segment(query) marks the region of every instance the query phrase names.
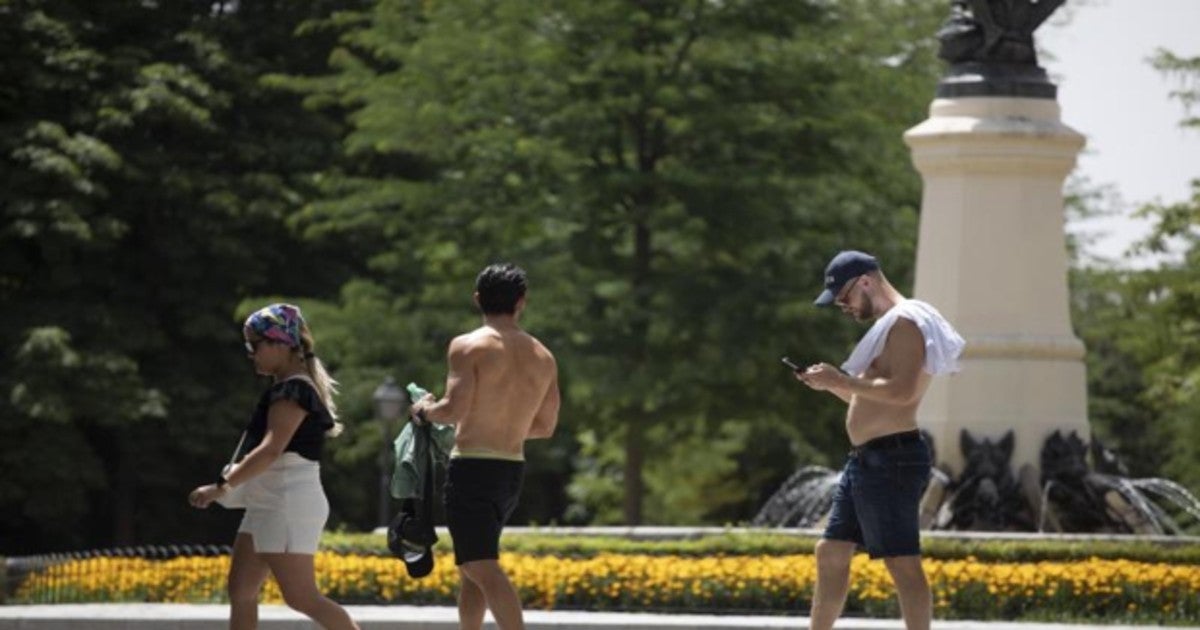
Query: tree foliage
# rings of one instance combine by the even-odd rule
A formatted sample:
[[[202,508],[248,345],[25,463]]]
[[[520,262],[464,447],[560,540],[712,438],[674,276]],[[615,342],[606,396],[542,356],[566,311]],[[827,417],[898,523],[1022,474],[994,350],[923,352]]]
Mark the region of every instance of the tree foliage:
[[[900,134],[923,119],[941,68],[933,35],[947,10],[944,0],[491,1],[345,0],[192,3],[14,0],[0,9],[0,349],[0,506],[0,552],[134,542],[226,541],[236,516],[187,510],[182,496],[210,477],[232,446],[258,386],[239,352],[238,320],[266,300],[295,300],[313,322],[319,353],[342,383],[341,408],[350,428],[324,462],[335,528],[374,527],[380,456],[397,428],[372,417],[371,392],[387,374],[440,391],[448,340],[479,322],[470,299],[474,274],[495,259],[514,260],[531,272],[530,306],[523,323],[557,353],[565,398],[559,435],[532,448],[519,522],[721,523],[747,520],[798,464],[832,463],[846,447],[840,403],[796,385],[778,358],[838,361],[861,331],[837,315],[811,307],[827,257],[846,246],[874,251],[902,290],[911,285],[920,184]],[[1147,271],[1079,270],[1073,293],[1080,333],[1088,344],[1092,418],[1099,434],[1123,451],[1137,475],[1166,475],[1199,487],[1197,423],[1195,230],[1200,196],[1146,209],[1159,227],[1143,247],[1180,251],[1178,263]],[[1194,103],[1198,61],[1162,54],[1157,65],[1180,78],[1180,101]]]
[[[372,227],[391,240],[371,261],[379,303],[409,322],[391,344],[406,351],[391,366],[434,379],[441,375],[445,342],[472,322],[468,299],[473,273],[495,258],[514,259],[529,269],[533,284],[527,324],[559,354],[567,396],[564,437],[580,440],[570,520],[641,522],[644,504],[654,509],[651,519],[745,518],[770,482],[799,455],[832,450],[843,441],[835,407],[791,388],[777,357],[792,348],[807,359],[835,358],[845,351],[849,330],[807,307],[829,253],[850,245],[878,251],[902,282],[910,273],[918,188],[899,134],[921,118],[938,71],[930,41],[941,9],[936,2],[680,2],[426,3],[391,0],[339,21],[347,30],[332,58],[338,73],[319,77],[277,77],[280,84],[305,93],[311,106],[344,109],[351,128],[343,146],[354,166],[326,174],[328,198],[309,205],[302,220],[315,234]],[[699,446],[725,442],[722,461],[689,455]],[[712,489],[735,473],[742,481],[722,495],[682,487]],[[574,450],[560,441],[551,447],[565,455]]]
[[[258,78],[268,70],[311,71],[325,64],[321,54],[292,46],[292,27],[313,12],[326,13],[333,2],[242,3],[235,13],[222,4],[18,0],[0,5],[0,162],[0,347],[8,360],[0,369],[0,503],[0,551],[204,537],[221,518],[198,516],[182,508],[188,488],[212,477],[247,411],[254,383],[238,350],[238,300],[256,292],[314,293],[338,286],[355,261],[325,258],[334,243],[299,240],[284,221],[311,193],[305,176],[334,155],[336,125],[304,109],[289,96],[259,86]]]
[[[1114,442],[1136,476],[1167,476],[1197,491],[1200,487],[1200,346],[1197,341],[1200,319],[1200,182],[1194,179],[1190,198],[1170,203],[1151,203],[1139,212],[1154,223],[1152,231],[1130,254],[1153,253],[1166,256],[1157,268],[1143,270],[1097,269],[1077,271],[1073,293],[1079,326],[1089,348],[1090,414],[1102,436]],[[1155,67],[1179,78],[1180,88],[1172,94],[1185,105],[1184,127],[1199,127],[1200,123],[1189,111],[1200,95],[1200,58],[1182,58],[1162,50],[1154,60]]]

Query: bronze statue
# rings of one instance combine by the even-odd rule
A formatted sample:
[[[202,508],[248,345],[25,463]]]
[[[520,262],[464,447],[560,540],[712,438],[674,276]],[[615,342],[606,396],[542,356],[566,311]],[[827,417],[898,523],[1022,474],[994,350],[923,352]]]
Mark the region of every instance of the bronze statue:
[[[1094,486],[1087,482],[1091,471],[1086,460],[1088,445],[1073,431],[1066,436],[1056,429],[1046,440],[1041,453],[1041,485],[1045,490],[1062,532],[1112,532],[1113,524],[1106,515],[1104,499]]]
[[[941,42],[940,57],[951,63],[971,61],[996,61],[1008,63],[1037,64],[1032,33],[1066,0],[953,0],[951,10],[951,15],[937,35]]]
[[[1044,70],[1038,66],[1032,33],[1066,0],[953,0],[949,17],[937,34],[940,44],[939,57],[952,64],[939,89],[939,96],[1016,96],[1054,98],[1055,90],[1046,78]]]
[[[1014,433],[1011,429],[998,442],[985,438],[977,440],[964,428],[960,435],[960,445],[966,464],[958,479],[952,484],[953,494],[950,505],[953,516],[949,524],[950,528],[958,530],[1004,531],[1009,530],[1028,530],[1033,526],[1024,510],[1019,488],[1009,466],[1014,446]]]

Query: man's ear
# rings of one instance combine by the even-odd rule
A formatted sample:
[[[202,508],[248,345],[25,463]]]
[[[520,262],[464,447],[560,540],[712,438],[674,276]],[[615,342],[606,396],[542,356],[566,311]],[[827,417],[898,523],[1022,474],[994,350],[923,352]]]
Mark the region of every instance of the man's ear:
[[[480,308],[481,308],[480,299],[480,295],[478,292],[474,292],[473,295],[473,301],[476,306]]]
[[[871,290],[875,283],[875,278],[869,274],[865,274],[857,280],[857,289],[869,297],[873,295]]]

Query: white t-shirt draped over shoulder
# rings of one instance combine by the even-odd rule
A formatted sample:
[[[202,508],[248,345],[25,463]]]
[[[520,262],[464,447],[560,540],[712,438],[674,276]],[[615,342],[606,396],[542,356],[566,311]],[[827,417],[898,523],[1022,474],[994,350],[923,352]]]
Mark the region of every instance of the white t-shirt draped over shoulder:
[[[862,338],[842,367],[846,373],[857,376],[861,375],[882,352],[891,329],[899,317],[916,323],[924,338],[925,348],[924,370],[931,375],[957,372],[960,368],[958,359],[966,343],[952,326],[933,306],[918,300],[907,299],[899,302],[880,317]]]

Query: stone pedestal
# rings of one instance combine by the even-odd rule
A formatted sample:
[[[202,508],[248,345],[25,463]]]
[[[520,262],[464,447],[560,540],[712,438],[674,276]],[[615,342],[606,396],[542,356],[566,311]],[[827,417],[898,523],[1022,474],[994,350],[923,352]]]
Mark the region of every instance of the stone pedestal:
[[[933,304],[956,326],[967,342],[959,375],[935,379],[919,411],[919,424],[933,436],[939,464],[955,476],[963,470],[960,431],[965,428],[977,439],[999,440],[1010,429],[1016,434],[1011,466],[1014,474],[1026,464],[1037,466],[1044,439],[1055,430],[1078,433],[1085,441],[1089,436],[1083,343],[1073,334],[1069,314],[1062,186],[1084,143],[1084,137],[1061,122],[1058,103],[1050,98],[969,97],[935,99],[928,119],[904,134],[924,183],[914,296]]]

